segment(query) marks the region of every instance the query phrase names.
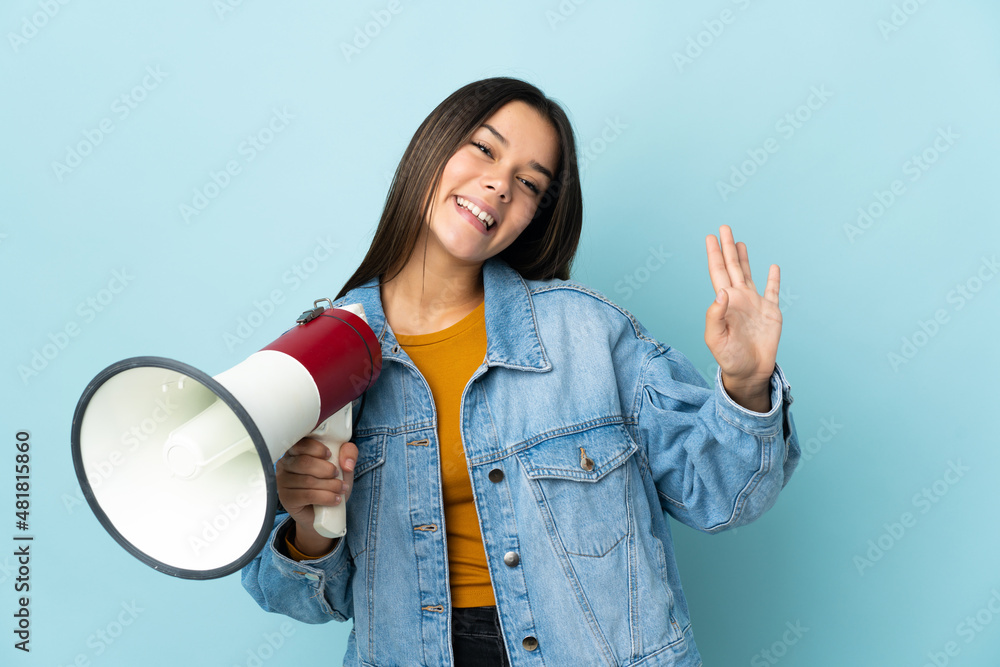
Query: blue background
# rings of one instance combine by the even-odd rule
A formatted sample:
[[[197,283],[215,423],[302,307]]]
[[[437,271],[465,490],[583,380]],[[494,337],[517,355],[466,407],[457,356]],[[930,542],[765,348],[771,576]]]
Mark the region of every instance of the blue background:
[[[497,74],[525,78],[565,105],[584,158],[585,229],[573,277],[608,294],[713,379],[715,367],[703,340],[704,314],[712,298],[703,239],[728,223],[746,244],[761,291],[769,263],[781,265],[784,330],[778,358],[792,385],[804,460],[774,509],[753,525],[711,537],[674,524],[679,561],[699,646],[707,666],[1000,665],[999,606],[996,398],[998,299],[997,157],[1000,153],[1000,9],[994,2],[721,0],[704,3],[562,2],[455,3],[183,2],[158,5],[17,0],[0,7],[0,156],[0,266],[3,350],[0,474],[1,554],[13,553],[13,437],[30,430],[32,443],[32,653],[13,649],[14,558],[0,555],[1,663],[37,665],[263,665],[339,664],[349,625],[309,626],[260,611],[233,576],[205,583],[174,579],[151,570],[113,543],[81,500],[69,452],[72,411],[89,380],[109,363],[135,355],[172,356],[215,375],[271,341],[317,298],[335,295],[369,244],[393,170],[418,123],[447,95],[469,81]],[[240,168],[223,189],[209,186],[230,160]],[[183,216],[197,192],[213,195],[198,215]],[[263,133],[277,113],[290,115],[280,132]],[[253,153],[245,144],[251,134],[271,141]],[[858,226],[859,208],[871,211],[871,221]],[[256,310],[251,330],[232,338]]]

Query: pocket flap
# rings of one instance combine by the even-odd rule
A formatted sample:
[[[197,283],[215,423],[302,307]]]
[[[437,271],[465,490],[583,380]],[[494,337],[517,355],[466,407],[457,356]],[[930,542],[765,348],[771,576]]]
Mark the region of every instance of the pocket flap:
[[[546,478],[570,479],[588,482],[596,482],[623,463],[634,453],[636,446],[620,424],[608,424],[570,433],[553,435],[516,454],[530,479]]]

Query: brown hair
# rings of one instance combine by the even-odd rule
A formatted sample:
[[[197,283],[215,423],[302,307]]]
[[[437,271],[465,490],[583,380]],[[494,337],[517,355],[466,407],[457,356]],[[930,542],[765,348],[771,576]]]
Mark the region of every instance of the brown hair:
[[[414,249],[447,161],[493,113],[511,101],[520,100],[533,107],[554,126],[559,139],[560,155],[554,178],[541,199],[533,220],[514,242],[498,255],[526,279],[569,278],[570,269],[578,245],[582,223],[582,201],[573,129],[562,107],[529,83],[514,78],[494,77],[467,84],[450,95],[433,110],[417,129],[397,167],[376,232],[366,256],[338,294],[337,299],[374,277],[385,276],[386,281],[397,275]]]

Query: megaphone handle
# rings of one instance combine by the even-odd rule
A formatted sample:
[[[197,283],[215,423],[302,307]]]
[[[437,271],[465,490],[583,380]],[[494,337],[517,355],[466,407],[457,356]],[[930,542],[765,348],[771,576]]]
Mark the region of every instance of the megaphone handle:
[[[317,427],[314,431],[306,436],[321,442],[330,450],[331,456],[329,460],[338,467],[338,479],[343,479],[343,474],[340,469],[339,456],[341,445],[350,440],[352,429],[352,404],[348,403],[341,410],[334,414]],[[346,534],[346,504],[342,502],[335,506],[314,506],[315,517],[313,527],[320,535],[330,538],[339,538]]]

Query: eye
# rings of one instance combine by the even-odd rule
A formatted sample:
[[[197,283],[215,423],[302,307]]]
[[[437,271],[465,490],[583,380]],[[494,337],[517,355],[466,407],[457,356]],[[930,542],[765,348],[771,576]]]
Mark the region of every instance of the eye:
[[[478,141],[469,142],[478,148],[483,153],[489,157],[493,157],[491,150],[486,144]],[[524,183],[536,196],[540,192],[539,188],[531,181],[524,179],[517,179]]]
[[[491,157],[492,157],[492,153],[489,148],[489,147],[482,143],[477,141],[470,142],[479,148],[482,152]]]

